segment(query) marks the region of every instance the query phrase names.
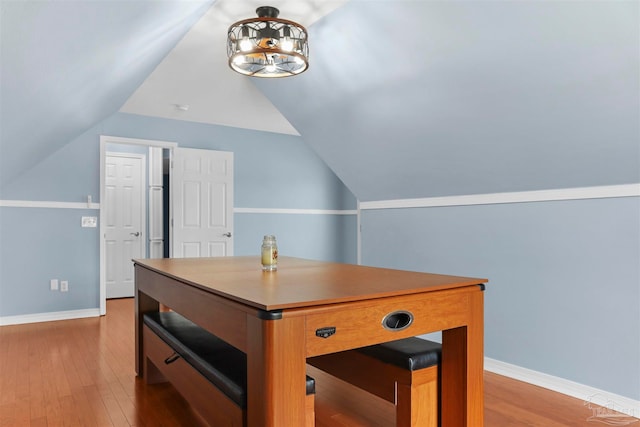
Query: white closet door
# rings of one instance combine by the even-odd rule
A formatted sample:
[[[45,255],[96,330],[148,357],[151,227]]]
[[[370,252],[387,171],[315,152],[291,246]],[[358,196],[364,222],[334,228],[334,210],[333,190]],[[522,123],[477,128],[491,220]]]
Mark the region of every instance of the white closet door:
[[[110,153],[106,158],[105,173],[105,187],[106,221],[105,225],[106,263],[106,298],[113,298],[130,297],[134,295],[134,271],[132,259],[139,258],[144,258],[145,220],[145,182],[144,177],[145,169],[145,159],[143,155]]]
[[[209,150],[174,148],[171,175],[171,188],[173,225],[171,246],[172,250],[171,257],[205,257],[233,255],[233,153]]]

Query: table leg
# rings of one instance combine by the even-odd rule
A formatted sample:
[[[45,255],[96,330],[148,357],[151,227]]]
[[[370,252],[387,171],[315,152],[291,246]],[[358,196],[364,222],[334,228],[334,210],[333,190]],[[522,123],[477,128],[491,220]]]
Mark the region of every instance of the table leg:
[[[143,371],[144,363],[143,358],[144,352],[142,346],[143,315],[148,312],[154,311],[158,311],[159,307],[159,304],[156,300],[141,292],[136,287],[135,294],[135,367],[135,371],[138,376],[143,376]]]
[[[484,358],[483,345],[483,296],[481,292],[470,294],[470,311],[468,325],[443,331],[442,338],[443,342],[442,353],[442,427],[483,427],[484,410],[483,363]]]
[[[306,369],[304,317],[285,318],[274,320],[265,320],[250,316],[247,323],[247,382],[247,427],[280,427],[287,426],[296,427],[305,425],[305,381]]]

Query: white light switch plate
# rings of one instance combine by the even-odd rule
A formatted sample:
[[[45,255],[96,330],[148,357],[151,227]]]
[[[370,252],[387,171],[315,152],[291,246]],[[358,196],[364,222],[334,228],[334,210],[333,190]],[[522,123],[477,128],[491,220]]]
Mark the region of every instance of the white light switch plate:
[[[83,216],[82,219],[81,226],[84,227],[94,228],[97,227],[97,217],[87,217]]]

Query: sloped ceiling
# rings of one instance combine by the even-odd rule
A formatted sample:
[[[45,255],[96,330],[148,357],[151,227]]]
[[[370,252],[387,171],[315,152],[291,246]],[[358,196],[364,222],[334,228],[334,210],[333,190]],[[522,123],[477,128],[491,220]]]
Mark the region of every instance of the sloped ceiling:
[[[299,134],[262,93],[247,79],[235,74],[228,68],[226,58],[226,32],[229,25],[238,20],[255,16],[255,9],[264,2],[253,0],[120,0],[23,1],[0,0],[0,59],[2,67],[0,78],[0,188],[59,149],[80,134],[117,111],[290,134]],[[308,25],[343,4],[347,0],[276,0],[269,3],[282,10],[281,16]],[[189,105],[188,112],[176,109],[175,104]]]
[[[295,78],[260,80],[235,75],[226,66],[223,35],[214,29],[251,15],[258,3],[244,0],[192,1],[117,1],[19,2],[1,0],[0,184],[8,181],[116,111],[301,135],[362,201],[630,183],[640,182],[639,3],[634,0],[610,2],[482,1],[352,0],[348,2],[300,1],[269,2],[280,9],[282,17],[297,20],[310,29],[311,68]],[[188,112],[177,110],[174,104],[190,105]]]
[[[361,201],[383,200],[635,183],[640,182],[640,70],[639,3],[635,1],[603,2],[483,1],[352,1],[312,27],[310,36],[313,41],[313,61],[308,72],[288,80],[255,82]]]
[[[213,0],[177,1],[13,1],[2,0],[0,4],[0,58],[1,64],[0,121],[0,183],[4,184],[59,149],[78,135],[118,110],[131,94],[147,77],[165,56],[212,4]]]

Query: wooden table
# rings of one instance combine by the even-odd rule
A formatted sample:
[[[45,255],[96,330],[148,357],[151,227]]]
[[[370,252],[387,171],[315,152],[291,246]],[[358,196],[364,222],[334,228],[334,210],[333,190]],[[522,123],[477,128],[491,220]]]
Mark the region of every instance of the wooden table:
[[[305,370],[306,358],[442,330],[442,427],[483,427],[483,294],[485,279],[430,274],[281,257],[276,272],[262,272],[259,257],[224,257],[213,258],[135,260],[136,282],[136,373],[142,375],[142,314],[159,309],[159,303],[167,306],[247,353],[248,385],[247,423],[249,427],[292,427],[304,425]],[[413,321],[403,330],[389,330],[383,327],[384,316],[397,310],[412,313]],[[325,337],[333,327],[336,332]]]

